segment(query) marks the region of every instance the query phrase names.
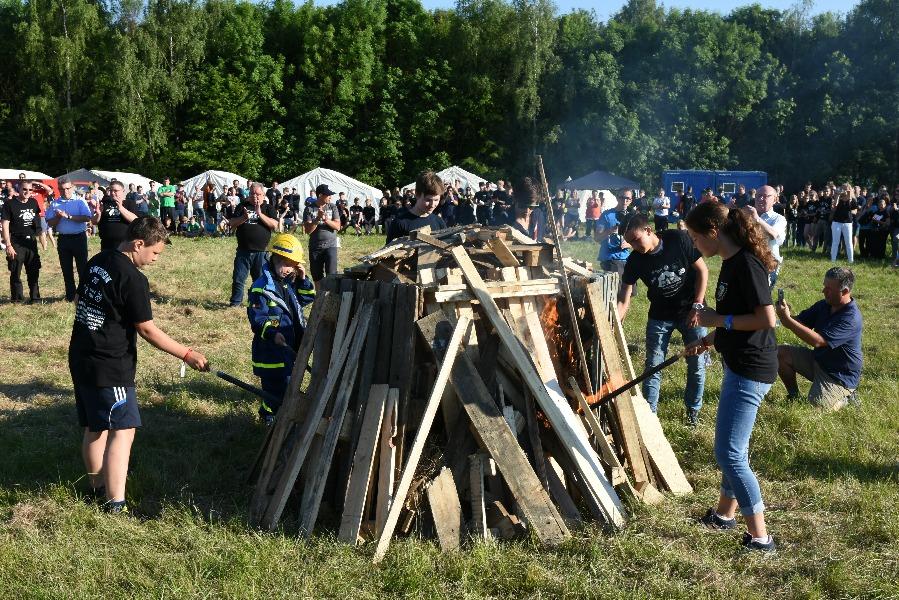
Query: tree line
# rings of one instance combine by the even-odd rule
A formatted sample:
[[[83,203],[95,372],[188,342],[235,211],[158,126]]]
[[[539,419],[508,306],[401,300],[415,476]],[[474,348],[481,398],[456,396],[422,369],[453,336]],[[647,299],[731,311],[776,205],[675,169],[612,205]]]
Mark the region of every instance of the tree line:
[[[865,0],[844,16],[827,13],[812,17],[810,0],[784,12],[750,5],[726,14],[662,8],[653,0],[632,0],[605,23],[585,10],[560,15],[550,0],[459,0],[454,9],[426,11],[418,0],[347,0],[327,8],[281,0],[259,3],[230,0],[0,0],[0,165],[59,173],[82,166],[140,172],[151,177],[184,177],[212,167],[267,181],[289,177],[321,165],[339,170],[381,187],[411,182],[419,170],[456,164],[492,179],[532,173],[534,153],[544,155],[548,175],[555,181],[602,168],[652,186],[667,168],[757,169],[788,185],[842,178],[867,184],[899,181],[899,3],[895,0]]]

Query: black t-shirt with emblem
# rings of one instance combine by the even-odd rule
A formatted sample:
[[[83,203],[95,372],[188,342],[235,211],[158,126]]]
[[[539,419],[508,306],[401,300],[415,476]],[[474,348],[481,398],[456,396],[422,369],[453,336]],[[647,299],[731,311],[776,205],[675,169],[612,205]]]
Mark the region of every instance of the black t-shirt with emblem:
[[[673,321],[684,318],[689,311],[695,298],[696,271],[691,267],[701,256],[685,231],[671,229],[659,233],[660,244],[654,253],[643,254],[632,251],[627,260],[622,278],[625,284],[634,285],[639,280],[646,284],[650,303],[649,318],[658,320]]]
[[[23,203],[18,196],[7,201],[3,204],[2,211],[2,220],[9,221],[9,230],[11,238],[33,236],[41,231],[40,218],[39,219],[40,211],[37,201],[32,197]]]
[[[74,382],[99,387],[134,386],[137,357],[135,324],[153,320],[148,280],[126,255],[115,249],[101,251],[87,263],[85,276],[80,282],[74,322],[69,348],[69,366]]]
[[[101,216],[98,226],[98,231],[101,241],[101,249],[114,249],[127,238],[127,231],[130,223],[125,220],[111,196],[104,196],[101,201]],[[126,198],[122,203],[123,207],[137,215],[138,210],[135,202]]]
[[[271,232],[260,220],[253,202],[246,201],[239,203],[234,212],[234,218],[241,217],[246,213],[248,220],[236,228],[236,233],[238,249],[254,252],[262,252],[266,250],[271,237]],[[276,219],[275,209],[273,205],[264,202],[261,206],[261,212],[269,218]]]
[[[742,248],[737,254],[723,261],[715,293],[716,305],[715,309],[718,314],[739,316],[754,313],[757,306],[772,305],[767,268],[755,255]],[[778,367],[776,338],[773,328],[749,331],[728,330],[719,326],[715,333],[715,347],[730,370],[753,381],[772,383],[776,380]]]
[[[402,209],[395,217],[388,228],[386,238],[386,244],[397,238],[407,236],[413,231],[428,227],[433,232],[446,228],[446,224],[444,220],[433,212],[425,216],[419,216],[407,209]]]

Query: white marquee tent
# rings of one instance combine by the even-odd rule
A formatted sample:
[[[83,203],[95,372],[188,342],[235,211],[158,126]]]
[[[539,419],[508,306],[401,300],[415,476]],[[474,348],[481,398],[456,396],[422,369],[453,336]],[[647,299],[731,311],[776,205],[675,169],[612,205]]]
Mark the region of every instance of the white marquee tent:
[[[215,188],[216,195],[220,195],[226,187],[232,186],[234,180],[238,180],[241,186],[245,186],[247,178],[233,173],[217,170],[208,170],[180,182],[184,185],[185,192],[189,198],[193,193],[197,186],[204,187],[207,183],[211,183]]]
[[[41,172],[16,169],[0,168],[0,180],[14,180],[18,179],[20,173],[25,173],[26,178],[30,180],[35,180],[54,179],[51,177]]]
[[[292,178],[278,185],[282,191],[284,187],[295,188],[297,193],[304,198],[320,184],[327,184],[331,190],[336,193],[345,192],[348,204],[352,204],[354,198],[358,197],[363,205],[365,198],[371,199],[377,211],[382,192],[377,188],[336,171],[319,167],[308,172]]]
[[[451,166],[437,173],[443,181],[452,184],[458,179],[460,181],[463,188],[468,187],[474,192],[478,191],[479,183],[488,181],[479,176],[469,172],[458,166]],[[414,189],[415,183],[413,182],[403,187],[403,190],[410,189]]]
[[[133,173],[126,172],[110,171],[83,168],[62,175],[77,185],[83,187],[89,187],[91,182],[96,181],[103,187],[107,186],[111,181],[116,180],[120,181],[125,184],[127,190],[128,184],[132,184],[142,186],[144,191],[149,190],[149,185],[152,180],[142,175]]]

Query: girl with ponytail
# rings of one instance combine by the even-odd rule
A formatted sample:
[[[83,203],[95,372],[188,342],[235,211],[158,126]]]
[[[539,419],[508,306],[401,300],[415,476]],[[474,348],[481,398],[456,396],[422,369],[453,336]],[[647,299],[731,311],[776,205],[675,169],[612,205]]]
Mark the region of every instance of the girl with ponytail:
[[[724,372],[716,421],[714,453],[723,477],[717,506],[709,509],[699,522],[710,529],[725,530],[736,528],[735,514],[738,507],[748,527],[741,544],[749,551],[775,552],[774,540],[767,532],[764,517],[764,506],[758,481],[749,464],[748,447],[758,408],[777,376],[777,348],[774,333],[775,317],[767,275],[778,265],[769,249],[766,236],[756,222],[740,209],[728,207],[717,202],[699,204],[687,216],[685,223],[696,248],[706,257],[717,255],[723,259],[715,294],[716,309],[705,308],[699,312],[699,325],[713,328],[711,333],[688,347],[689,354],[700,354],[713,346],[722,356]]]

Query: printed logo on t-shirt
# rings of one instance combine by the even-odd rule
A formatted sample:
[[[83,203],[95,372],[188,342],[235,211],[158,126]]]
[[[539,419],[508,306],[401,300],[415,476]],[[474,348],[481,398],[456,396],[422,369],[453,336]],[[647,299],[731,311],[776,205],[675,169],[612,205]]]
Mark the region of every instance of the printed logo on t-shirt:
[[[98,266],[94,266],[89,270],[90,282],[82,288],[83,292],[78,301],[75,317],[75,321],[81,323],[91,331],[96,331],[103,327],[105,320],[105,312],[100,306],[103,300],[102,283],[110,283],[112,279],[106,270]]]
[[[653,285],[659,289],[663,297],[673,297],[677,295],[683,286],[686,270],[683,266],[671,265],[665,264],[661,268],[655,269],[651,272],[650,280]]]
[[[34,210],[30,208],[26,208],[21,210],[19,214],[22,220],[24,227],[31,227],[34,221],[36,214]]]
[[[715,297],[717,301],[722,301],[725,296],[726,296],[728,287],[728,283],[724,282],[719,282],[716,289]]]

